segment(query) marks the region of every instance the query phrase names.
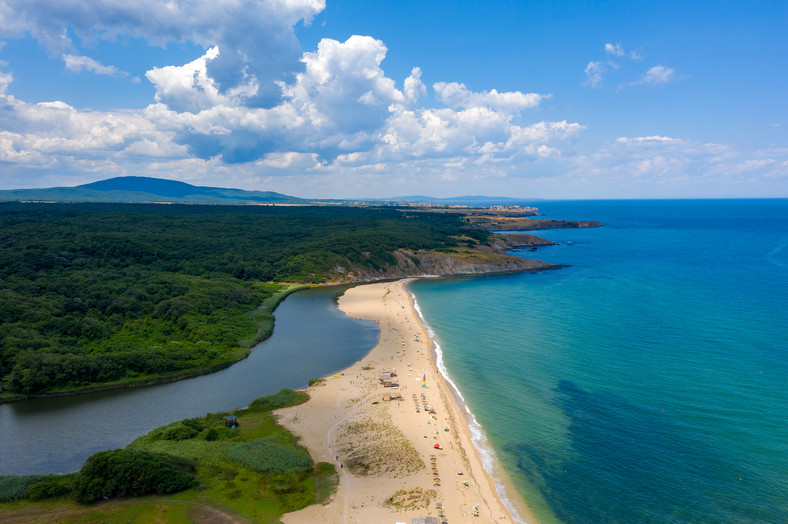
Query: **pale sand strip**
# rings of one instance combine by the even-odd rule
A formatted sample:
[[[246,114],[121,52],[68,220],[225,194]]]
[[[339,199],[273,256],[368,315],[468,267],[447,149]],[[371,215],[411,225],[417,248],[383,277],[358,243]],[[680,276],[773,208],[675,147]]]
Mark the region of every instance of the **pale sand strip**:
[[[391,524],[410,521],[412,517],[444,515],[447,523],[513,522],[512,516],[497,494],[493,480],[483,467],[479,452],[473,445],[465,416],[452,396],[450,387],[439,373],[431,355],[431,342],[418,319],[404,280],[358,286],[350,289],[339,300],[340,309],[352,317],[377,321],[380,329],[379,342],[365,358],[345,370],[344,374],[309,388],[311,398],[306,404],[277,411],[280,423],[301,437],[301,442],[309,451],[315,461],[332,461],[340,472],[340,486],[334,500],[326,505],[315,505],[284,516],[283,521],[290,524],[315,523]],[[385,388],[379,380],[381,371],[396,368],[400,388]],[[367,466],[367,475],[357,474],[360,468],[349,469],[354,459]],[[535,522],[531,513],[517,505],[521,520]],[[383,402],[383,395],[402,395],[401,401]],[[424,409],[425,404],[437,411],[434,416]],[[425,374],[429,388],[422,388],[422,379]],[[398,506],[385,503],[393,496]],[[473,516],[476,503],[479,517]],[[433,449],[437,442],[443,450]],[[436,509],[439,501],[445,509]],[[435,479],[435,469],[440,479]]]

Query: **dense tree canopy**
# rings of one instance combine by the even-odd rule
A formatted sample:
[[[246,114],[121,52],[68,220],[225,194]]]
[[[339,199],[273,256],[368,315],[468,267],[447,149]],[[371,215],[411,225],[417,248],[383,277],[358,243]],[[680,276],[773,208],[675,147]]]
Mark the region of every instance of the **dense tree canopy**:
[[[258,328],[248,314],[281,287],[266,282],[323,282],[338,266],[380,269],[395,262],[392,252],[398,249],[446,249],[456,246],[461,224],[455,214],[405,213],[398,209],[333,206],[307,207],[146,205],[105,204],[0,204],[0,378],[4,392],[30,394],[208,368],[226,361],[243,340],[253,339]],[[463,230],[462,234],[485,239],[487,232]]]

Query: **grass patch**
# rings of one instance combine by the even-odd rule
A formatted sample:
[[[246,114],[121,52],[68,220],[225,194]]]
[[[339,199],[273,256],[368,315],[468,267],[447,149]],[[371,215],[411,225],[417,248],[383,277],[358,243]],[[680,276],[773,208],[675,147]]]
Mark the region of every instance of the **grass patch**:
[[[337,439],[337,447],[341,455],[345,457],[346,465],[352,473],[357,475],[380,476],[385,475],[393,477],[406,476],[424,468],[424,464],[419,454],[400,429],[388,420],[365,419],[344,424]]]
[[[294,446],[279,434],[269,437],[261,438],[237,445],[227,450],[226,455],[232,461],[246,466],[256,471],[278,475],[291,473],[296,475],[305,473],[314,465],[308,453],[302,448]]]
[[[437,497],[437,491],[431,489],[425,490],[418,487],[410,490],[399,490],[385,500],[383,506],[401,511],[430,508],[430,502]]]
[[[284,389],[275,394],[255,400],[248,408],[232,412],[238,417],[239,425],[236,429],[225,428],[223,418],[230,413],[213,413],[200,418],[183,420],[156,429],[132,442],[123,452],[127,454],[162,454],[176,460],[194,464],[195,487],[166,496],[151,496],[128,498],[114,498],[96,505],[77,505],[69,495],[57,494],[65,486],[72,487],[75,476],[57,475],[14,477],[0,476],[0,493],[11,494],[2,500],[16,500],[0,504],[0,521],[16,518],[28,522],[191,522],[216,517],[216,511],[236,519],[240,517],[255,522],[274,523],[285,513],[329,500],[336,490],[338,476],[333,465],[322,463],[315,465],[296,437],[276,423],[272,410],[305,402],[309,397],[305,393]],[[45,500],[34,502],[27,494],[32,486],[41,485]]]

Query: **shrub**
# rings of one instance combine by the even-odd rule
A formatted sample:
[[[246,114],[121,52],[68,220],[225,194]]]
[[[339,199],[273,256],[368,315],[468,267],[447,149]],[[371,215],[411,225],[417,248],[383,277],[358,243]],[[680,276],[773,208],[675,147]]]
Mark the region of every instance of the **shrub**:
[[[194,429],[198,432],[200,432],[206,428],[206,422],[204,419],[196,418],[182,420],[182,424],[186,426]]]
[[[179,424],[165,431],[162,435],[162,439],[166,440],[179,441],[192,439],[200,432],[195,428],[186,426],[182,424]]]
[[[151,494],[173,493],[194,486],[195,465],[191,461],[163,453],[153,453],[120,449],[98,452],[87,459],[77,476],[74,486],[74,493],[78,502],[90,503],[102,497],[131,496]]]
[[[219,439],[219,432],[214,428],[209,428],[203,435],[203,439],[207,441],[214,441]]]
[[[43,479],[29,486],[26,492],[26,498],[32,500],[39,500],[47,498],[58,497],[71,494],[73,490],[73,484],[76,476],[73,473],[68,475],[48,475]]]
[[[249,409],[253,411],[261,411],[265,412],[289,406],[297,405],[306,402],[309,398],[308,394],[290,389],[286,388],[282,388],[277,393],[259,398],[255,400],[250,404]]]
[[[229,448],[226,453],[228,458],[259,472],[274,474],[287,473],[296,473],[301,474],[307,472],[312,466],[312,460],[307,451],[295,445],[282,442],[280,438],[274,437],[267,437],[254,440]]]
[[[22,476],[10,475],[0,475],[0,502],[7,502],[20,499],[25,498],[28,487],[33,484],[40,481],[47,476],[43,475],[26,475]]]

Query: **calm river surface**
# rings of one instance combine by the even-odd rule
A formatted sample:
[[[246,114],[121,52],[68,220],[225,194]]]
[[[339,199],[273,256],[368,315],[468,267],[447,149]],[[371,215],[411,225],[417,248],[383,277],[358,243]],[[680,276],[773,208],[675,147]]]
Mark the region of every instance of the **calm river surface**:
[[[322,377],[353,364],[364,356],[377,342],[378,330],[375,323],[350,319],[338,310],[334,300],[346,287],[308,289],[290,296],[276,309],[276,324],[272,337],[256,346],[248,358],[222,371],[182,381],[147,387],[48,399],[38,399],[0,405],[0,474],[63,473],[78,470],[84,460],[97,451],[122,447],[154,428],[180,419],[201,416],[209,412],[226,411],[247,406],[255,398],[276,392],[283,387],[297,388],[305,386],[310,378]]]

